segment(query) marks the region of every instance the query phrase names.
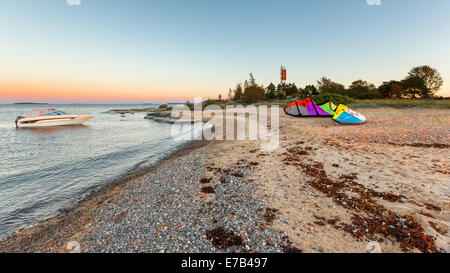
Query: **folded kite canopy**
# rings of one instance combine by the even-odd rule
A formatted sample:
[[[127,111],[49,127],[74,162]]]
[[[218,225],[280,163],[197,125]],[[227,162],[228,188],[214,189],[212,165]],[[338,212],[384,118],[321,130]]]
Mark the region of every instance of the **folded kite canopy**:
[[[357,112],[344,105],[340,104],[336,110],[334,117],[333,115],[333,120],[339,123],[351,125],[352,124],[361,124],[363,123],[367,120],[364,116]]]
[[[351,125],[352,124],[361,124],[365,122],[366,118],[362,115],[346,106],[341,104],[337,108],[331,101],[322,105],[318,106],[311,98],[306,98],[308,99],[294,101],[287,106],[284,110],[286,114],[297,117],[333,117],[333,120],[339,123]]]
[[[306,98],[308,99],[294,101],[285,108],[284,109],[285,113],[292,116],[301,117],[331,117],[334,115],[336,107],[332,102],[329,102],[319,106],[310,98]]]
[[[337,107],[334,103],[330,101],[330,102],[324,104],[319,106],[321,109],[328,113],[332,116],[334,115],[337,108]]]

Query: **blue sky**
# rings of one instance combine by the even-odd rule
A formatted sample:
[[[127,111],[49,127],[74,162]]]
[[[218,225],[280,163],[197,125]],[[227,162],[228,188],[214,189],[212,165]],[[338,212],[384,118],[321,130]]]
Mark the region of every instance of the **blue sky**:
[[[450,0],[381,0],[381,5],[368,5],[367,0],[312,0],[308,1],[216,0],[153,1],[145,0],[81,0],[81,6],[70,6],[63,0],[2,0],[0,11],[0,61],[0,101],[14,100],[43,90],[60,88],[67,96],[54,100],[108,100],[106,89],[124,101],[123,93],[129,94],[129,101],[160,98],[183,99],[198,95],[214,98],[220,93],[225,96],[229,88],[246,79],[252,71],[258,83],[266,84],[279,82],[279,67],[284,64],[288,69],[288,81],[303,87],[308,84],[315,84],[320,77],[327,76],[348,86],[353,80],[363,79],[378,85],[385,80],[402,79],[413,66],[426,64],[438,69],[445,82],[440,94],[450,96]],[[37,86],[41,87],[18,95],[20,90]],[[75,95],[97,92],[97,96]],[[55,93],[48,92],[50,100]]]

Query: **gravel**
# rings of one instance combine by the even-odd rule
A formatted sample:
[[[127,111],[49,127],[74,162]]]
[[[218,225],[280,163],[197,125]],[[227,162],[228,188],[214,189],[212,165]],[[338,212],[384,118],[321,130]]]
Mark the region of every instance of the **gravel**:
[[[238,252],[283,252],[293,246],[286,234],[277,230],[265,222],[263,216],[267,206],[258,196],[258,185],[246,176],[250,170],[248,166],[232,166],[230,171],[213,177],[208,185],[215,188],[215,193],[201,193],[201,188],[205,185],[200,182],[209,164],[207,156],[208,150],[207,145],[181,157],[169,160],[131,185],[126,189],[94,210],[91,217],[93,221],[88,233],[80,242],[82,252]],[[242,237],[243,245],[233,246],[224,249],[213,245],[206,237],[206,232],[215,228],[222,228]],[[235,177],[236,173],[242,174],[242,177]],[[219,179],[223,175],[225,179]]]

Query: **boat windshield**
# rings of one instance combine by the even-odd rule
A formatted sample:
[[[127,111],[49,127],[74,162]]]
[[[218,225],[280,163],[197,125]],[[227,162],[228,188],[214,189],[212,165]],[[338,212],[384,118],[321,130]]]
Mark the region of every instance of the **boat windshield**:
[[[30,117],[47,116],[54,116],[67,115],[65,112],[59,111],[53,108],[51,109],[37,110],[33,110],[30,116]]]
[[[42,116],[49,116],[64,115],[68,115],[64,112],[60,111],[54,111],[49,113],[43,114],[40,115]]]

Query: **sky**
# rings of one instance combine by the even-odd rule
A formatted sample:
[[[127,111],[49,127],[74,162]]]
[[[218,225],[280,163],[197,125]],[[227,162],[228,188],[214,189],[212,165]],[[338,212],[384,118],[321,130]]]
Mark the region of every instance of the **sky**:
[[[195,95],[207,98],[227,97],[228,89],[248,78],[251,71],[259,84],[279,83],[281,65],[287,66],[287,79],[300,87],[315,83],[324,75],[347,86],[355,80],[362,79],[378,85],[385,81],[403,79],[413,66],[429,65],[438,70],[445,81],[438,95],[450,96],[450,1],[446,0],[272,0],[26,0],[0,0],[0,104],[22,101],[104,103],[138,103],[154,101],[179,101],[192,100]]]

